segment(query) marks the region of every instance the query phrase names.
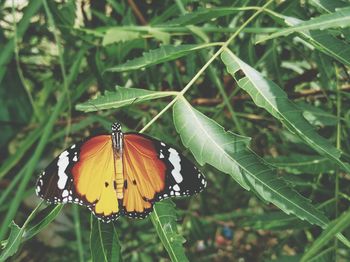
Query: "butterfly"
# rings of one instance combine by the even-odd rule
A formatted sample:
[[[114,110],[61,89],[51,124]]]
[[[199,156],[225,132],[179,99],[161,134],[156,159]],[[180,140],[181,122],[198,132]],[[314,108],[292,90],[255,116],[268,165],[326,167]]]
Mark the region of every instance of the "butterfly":
[[[152,210],[155,202],[171,197],[192,195],[200,192],[207,186],[207,181],[198,168],[174,148],[152,137],[139,133],[122,133],[120,123],[113,123],[111,130],[111,134],[97,135],[75,144],[63,151],[39,176],[36,186],[36,192],[38,196],[50,203],[75,203],[89,208],[97,218],[105,222],[118,219],[122,215],[134,218],[145,218]]]

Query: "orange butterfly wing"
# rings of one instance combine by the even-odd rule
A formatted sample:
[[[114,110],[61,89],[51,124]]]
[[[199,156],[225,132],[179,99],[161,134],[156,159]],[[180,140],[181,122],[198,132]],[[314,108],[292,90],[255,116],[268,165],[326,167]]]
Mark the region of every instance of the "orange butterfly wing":
[[[123,167],[125,183],[123,206],[125,214],[131,217],[145,217],[152,209],[153,202],[155,199],[157,193],[161,192],[164,188],[165,184],[166,166],[164,162],[159,159],[159,155],[152,140],[140,135],[130,133],[124,135]]]
[[[205,188],[207,183],[205,178],[195,165],[175,149],[158,140],[139,133],[125,133],[124,138],[123,165],[124,180],[125,179],[123,206],[124,214],[130,217],[144,218],[151,212],[154,203],[168,197],[185,196],[192,195],[200,192]]]
[[[86,206],[99,218],[107,222],[113,219],[118,218],[121,212],[116,194],[115,183],[115,174],[112,143],[110,135],[99,135],[72,146],[60,154],[46,169],[40,176],[37,183],[37,194],[41,197],[49,202],[58,203],[75,203]]]

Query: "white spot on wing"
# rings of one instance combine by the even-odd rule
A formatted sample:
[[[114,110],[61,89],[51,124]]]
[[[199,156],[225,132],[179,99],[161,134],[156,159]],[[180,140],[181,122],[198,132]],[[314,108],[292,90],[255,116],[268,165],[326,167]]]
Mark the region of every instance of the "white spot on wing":
[[[76,154],[73,159],[73,160],[75,163],[78,159]]]
[[[74,149],[76,146],[74,143],[71,147],[71,149]]]
[[[59,178],[57,184],[58,188],[62,190],[63,189],[64,189],[68,178],[67,174],[65,172],[69,164],[69,160],[68,155],[70,154],[66,151],[65,151],[60,154],[57,164],[58,168],[58,174]]]
[[[64,190],[62,193],[62,197],[64,198],[68,196],[69,194],[68,190]]]
[[[160,150],[160,154],[159,157],[160,159],[164,158],[164,156],[162,152],[162,150]]]
[[[180,191],[180,186],[179,188],[178,184],[177,184],[173,186],[173,189],[176,191]]]
[[[177,151],[172,148],[169,148],[168,150],[170,154],[169,156],[169,160],[174,167],[174,168],[171,172],[172,175],[177,183],[181,183],[183,180],[183,178],[180,172],[181,171],[181,167],[180,162],[181,160],[179,155]]]

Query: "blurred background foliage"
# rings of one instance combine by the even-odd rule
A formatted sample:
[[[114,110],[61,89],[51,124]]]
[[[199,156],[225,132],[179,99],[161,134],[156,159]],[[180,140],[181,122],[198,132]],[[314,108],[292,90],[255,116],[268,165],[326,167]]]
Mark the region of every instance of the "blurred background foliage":
[[[266,1],[237,0],[233,1],[191,1],[187,0],[143,1],[130,0],[76,1],[0,1],[0,148],[0,237],[2,250],[9,250],[8,243],[14,243],[11,261],[99,261],[98,246],[91,240],[99,232],[113,231],[106,242],[118,247],[112,257],[129,261],[182,261],[181,255],[172,255],[158,236],[157,223],[148,218],[144,220],[119,219],[112,227],[95,223],[87,209],[68,205],[62,209],[50,207],[34,215],[32,221],[20,232],[13,223],[10,231],[19,238],[14,241],[9,234],[12,220],[22,226],[40,201],[33,191],[37,176],[65,147],[88,136],[109,132],[111,123],[117,120],[122,123],[124,131],[133,130],[139,131],[150,123],[146,133],[177,147],[194,161],[191,151],[197,159],[196,152],[183,146],[186,137],[177,129],[173,121],[186,121],[168,109],[156,122],[149,122],[171,102],[171,97],[132,103],[125,107],[102,108],[97,100],[89,100],[104,95],[113,102],[113,94],[118,93],[118,87],[144,89],[152,91],[181,91],[193,78],[185,97],[192,106],[228,130],[251,138],[250,149],[278,169],[276,175],[309,200],[332,221],[333,231],[326,231],[301,219],[299,215],[286,215],[282,206],[278,208],[253,185],[248,192],[230,176],[224,175],[215,164],[200,167],[209,181],[208,188],[198,196],[174,200],[176,208],[168,201],[162,211],[167,210],[178,220],[175,225],[186,256],[191,261],[299,261],[306,251],[315,248],[318,252],[312,261],[349,261],[350,253],[348,247],[334,237],[340,231],[349,238],[349,220],[350,181],[348,165],[349,153],[350,94],[349,73],[350,59],[349,2],[325,0],[301,1],[270,1],[267,11],[259,9]],[[316,139],[308,143],[284,127],[286,123],[280,120],[288,112],[278,112],[277,117],[257,101],[253,90],[249,92],[236,82],[249,72],[241,68],[230,75],[230,66],[224,57],[215,59],[207,69],[194,80],[194,77],[222,45],[235,33],[239,33],[228,46],[233,53],[283,90],[317,132],[343,153],[341,158],[332,153],[318,154],[310,146]],[[281,29],[296,26],[303,21],[312,21],[288,32]]]

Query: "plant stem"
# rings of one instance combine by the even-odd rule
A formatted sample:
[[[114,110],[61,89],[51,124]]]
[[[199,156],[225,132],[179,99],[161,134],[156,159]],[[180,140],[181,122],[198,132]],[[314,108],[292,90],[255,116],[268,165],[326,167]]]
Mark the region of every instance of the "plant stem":
[[[228,46],[233,39],[235,39],[242,30],[258,15],[265,10],[267,6],[271,4],[274,0],[269,0],[263,7],[259,8],[257,12],[256,12],[241,25],[237,30],[220,48],[207,62],[197,73],[188,83],[178,95],[162,110],[148,123],[141,129],[140,133],[142,133],[146,130],[161,116],[181,97],[184,95],[195,82],[199,77],[208,67]]]

